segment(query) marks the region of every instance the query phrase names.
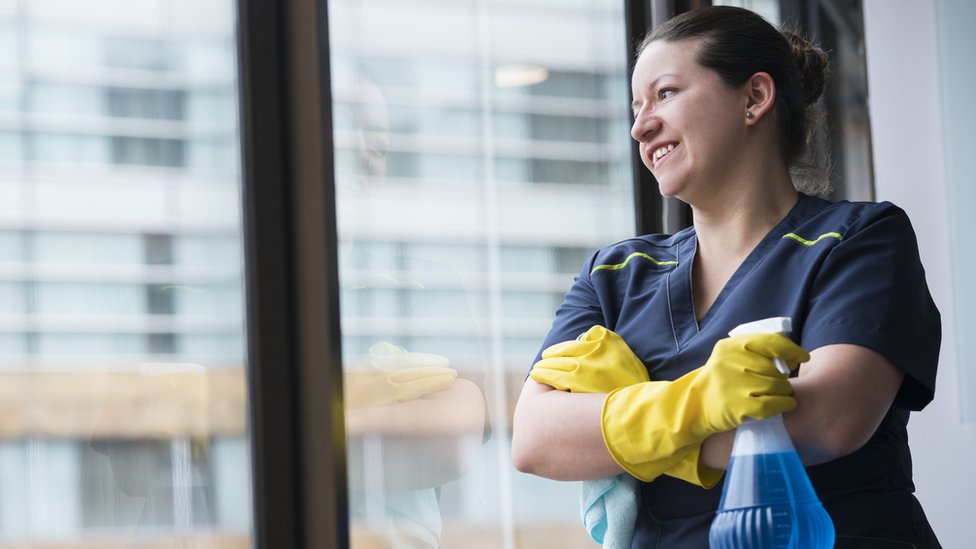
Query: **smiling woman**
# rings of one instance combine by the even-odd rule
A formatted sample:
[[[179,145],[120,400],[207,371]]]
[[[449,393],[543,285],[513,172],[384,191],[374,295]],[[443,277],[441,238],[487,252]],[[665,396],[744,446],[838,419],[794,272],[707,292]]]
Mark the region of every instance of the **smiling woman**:
[[[772,103],[772,89],[769,77],[759,76],[749,89],[744,85],[734,88],[725,85],[719,74],[697,63],[699,45],[685,41],[675,42],[655,41],[643,50],[636,64],[632,84],[634,97],[635,119],[631,134],[640,144],[641,158],[658,180],[663,196],[674,196],[692,204],[698,201],[691,195],[702,197],[702,193],[714,193],[718,186],[738,171],[753,167],[742,165],[739,161],[748,155],[747,147],[775,150],[776,136],[774,131],[769,131],[764,127],[773,125],[763,120],[763,127],[752,128],[759,120],[754,115],[766,113]],[[740,123],[743,111],[753,112],[748,124]],[[753,134],[762,133],[761,139],[746,139],[751,128]],[[692,178],[703,182],[696,188],[687,187]],[[781,170],[779,177],[788,182],[788,173]]]
[[[514,425],[513,460],[520,470],[560,480],[595,479],[620,473],[641,480],[634,525],[614,542],[633,547],[697,548],[707,546],[708,529],[721,494],[713,488],[728,466],[733,431],[746,417],[763,418],[783,412],[788,430],[836,527],[836,547],[940,547],[914,495],[906,428],[909,411],[919,410],[932,400],[941,334],[940,316],[929,294],[912,225],[901,209],[889,203],[831,202],[798,191],[790,171],[809,145],[813,107],[825,89],[827,54],[794,34],[779,31],[757,15],[741,8],[711,7],[684,13],[653,30],[642,44],[632,78],[634,122],[631,133],[662,194],[689,204],[695,225],[672,235],[646,235],[609,245],[590,257],[561,305],[519,399]],[[777,315],[794,319],[791,337],[758,334],[725,338],[736,325]],[[789,379],[777,370],[773,359],[781,359],[797,370]],[[616,371],[637,360],[647,372]],[[626,261],[634,257],[674,258],[670,261]]]

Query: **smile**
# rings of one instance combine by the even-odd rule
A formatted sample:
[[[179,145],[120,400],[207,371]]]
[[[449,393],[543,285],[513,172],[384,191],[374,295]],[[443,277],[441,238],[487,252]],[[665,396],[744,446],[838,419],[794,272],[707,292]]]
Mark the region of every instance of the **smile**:
[[[676,144],[674,143],[667,144],[669,145],[662,146],[655,150],[652,155],[652,159],[655,165],[663,157],[669,153],[675,148]]]

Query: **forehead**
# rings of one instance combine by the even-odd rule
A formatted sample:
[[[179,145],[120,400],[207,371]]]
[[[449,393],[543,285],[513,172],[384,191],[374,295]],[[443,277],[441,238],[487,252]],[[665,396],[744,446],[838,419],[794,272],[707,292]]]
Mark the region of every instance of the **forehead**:
[[[634,76],[634,84],[649,83],[666,74],[683,75],[693,75],[705,69],[697,61],[697,40],[685,40],[673,42],[658,40],[648,45],[640,55],[635,65]]]

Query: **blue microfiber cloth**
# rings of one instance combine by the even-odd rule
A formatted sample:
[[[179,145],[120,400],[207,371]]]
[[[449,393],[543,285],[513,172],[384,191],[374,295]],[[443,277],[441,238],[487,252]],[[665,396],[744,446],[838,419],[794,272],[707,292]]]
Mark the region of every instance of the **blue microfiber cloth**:
[[[630,549],[635,528],[640,496],[638,480],[629,474],[623,473],[618,475],[594,480],[583,481],[581,491],[581,519],[590,536],[605,549]]]

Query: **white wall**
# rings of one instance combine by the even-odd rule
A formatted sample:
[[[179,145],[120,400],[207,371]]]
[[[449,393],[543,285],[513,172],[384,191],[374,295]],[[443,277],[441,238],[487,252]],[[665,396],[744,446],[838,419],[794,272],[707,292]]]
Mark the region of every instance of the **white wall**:
[[[976,529],[974,496],[976,492],[976,426],[963,424],[960,397],[960,362],[957,356],[957,340],[956,307],[963,307],[953,289],[947,178],[940,65],[937,8],[942,10],[951,0],[936,6],[936,0],[864,0],[865,27],[870,106],[877,196],[878,200],[889,200],[904,208],[914,222],[931,292],[942,313],[944,333],[935,400],[922,413],[914,414],[908,429],[914,458],[917,494],[944,547],[948,549],[973,547]],[[971,51],[976,51],[976,37],[972,39]]]

